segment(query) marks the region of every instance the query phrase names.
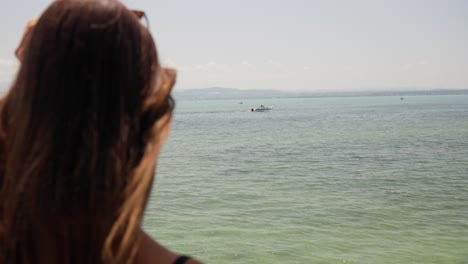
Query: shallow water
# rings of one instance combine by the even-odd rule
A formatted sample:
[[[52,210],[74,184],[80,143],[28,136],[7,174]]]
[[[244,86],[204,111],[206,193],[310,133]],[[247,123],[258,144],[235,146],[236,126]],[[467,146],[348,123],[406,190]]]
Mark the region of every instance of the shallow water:
[[[160,159],[154,189],[146,212],[144,228],[155,238],[175,251],[196,256],[207,263],[468,263],[468,95],[445,96],[406,96],[403,101],[398,97],[362,97],[244,100],[242,105],[235,101],[192,101],[178,102],[171,135]],[[249,109],[262,104],[275,106],[271,112],[253,113]]]

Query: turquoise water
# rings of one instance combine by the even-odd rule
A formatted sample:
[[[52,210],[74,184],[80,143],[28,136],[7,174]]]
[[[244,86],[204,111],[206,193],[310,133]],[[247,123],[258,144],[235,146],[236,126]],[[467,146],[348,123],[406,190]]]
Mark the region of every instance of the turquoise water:
[[[240,104],[236,101],[194,101],[178,102],[171,135],[160,159],[154,188],[146,213],[144,227],[154,238],[175,251],[196,256],[207,263],[468,263],[468,95],[446,96],[406,96],[403,101],[398,97],[364,97],[245,100]],[[275,106],[272,112],[253,113],[248,110],[261,104]]]

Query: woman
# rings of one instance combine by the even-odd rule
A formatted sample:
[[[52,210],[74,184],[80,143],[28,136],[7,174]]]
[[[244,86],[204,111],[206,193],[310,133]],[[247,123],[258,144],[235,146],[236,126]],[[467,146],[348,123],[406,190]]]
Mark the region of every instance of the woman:
[[[149,32],[140,22],[137,16],[115,0],[55,0],[38,20],[30,23],[30,28],[16,53],[22,62],[16,79],[9,92],[0,103],[0,263],[200,263],[194,260],[180,257],[156,243],[141,230],[142,215],[150,192],[156,161],[169,130],[174,104],[170,92],[175,80],[175,72],[160,68],[154,42]]]

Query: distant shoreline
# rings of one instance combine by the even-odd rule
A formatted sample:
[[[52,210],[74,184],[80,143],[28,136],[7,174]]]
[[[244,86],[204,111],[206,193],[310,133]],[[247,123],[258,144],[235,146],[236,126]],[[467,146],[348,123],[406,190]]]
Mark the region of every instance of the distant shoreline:
[[[273,90],[244,90],[229,88],[205,88],[201,89],[194,89],[178,91],[174,91],[173,94],[176,100],[183,101],[212,100],[238,100],[261,99],[301,98],[341,97],[360,97],[383,96],[401,96],[442,95],[461,95],[468,94],[468,89],[458,90],[441,89],[427,90],[410,90],[388,91],[369,91],[347,92],[292,92]]]
[[[316,92],[292,92],[276,90],[244,90],[232,88],[227,88],[215,87],[213,88],[202,88],[183,90],[174,90],[172,94],[176,100],[181,101],[214,100],[238,100],[261,99],[299,98],[311,98],[334,97],[359,97],[382,96],[407,96],[430,95],[461,95],[468,94],[468,89],[462,89],[458,90],[450,89],[414,90],[409,89],[405,90],[389,91],[391,90],[373,91],[357,91],[353,92],[349,91],[336,91],[328,92],[324,91]],[[4,83],[0,83],[0,96],[5,96],[11,85]]]

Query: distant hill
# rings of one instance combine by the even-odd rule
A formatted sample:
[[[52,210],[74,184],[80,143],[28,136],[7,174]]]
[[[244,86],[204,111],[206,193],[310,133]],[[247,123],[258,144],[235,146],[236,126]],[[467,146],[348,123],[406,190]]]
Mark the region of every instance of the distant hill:
[[[468,94],[468,90],[446,90],[442,89],[422,91],[413,91],[409,90],[405,91],[371,91],[349,92],[339,92],[335,91],[331,92],[293,92],[273,90],[245,90],[230,88],[212,87],[214,88],[207,88],[183,90],[176,90],[172,93],[176,100],[180,100],[184,101],[189,100],[231,100],[254,99],[288,98],[315,97],[342,97],[365,96],[399,96],[422,95],[462,94]]]
[[[176,90],[172,93],[177,100],[217,100],[254,99],[277,98],[289,97],[290,94],[286,92],[271,90],[243,90],[231,88],[226,88],[215,87],[211,88],[194,89],[184,90]]]
[[[213,87],[211,88],[207,88],[183,90],[174,90],[173,95],[176,100],[186,101],[201,100],[232,100],[255,99],[289,98],[325,97],[341,97],[364,96],[399,96],[422,95],[465,94],[468,94],[468,90],[451,90],[439,89],[423,91],[413,91],[409,90],[405,91],[371,91],[349,92],[293,92],[273,90],[244,90],[232,88]],[[0,83],[0,96],[4,95],[10,87],[10,83]]]

